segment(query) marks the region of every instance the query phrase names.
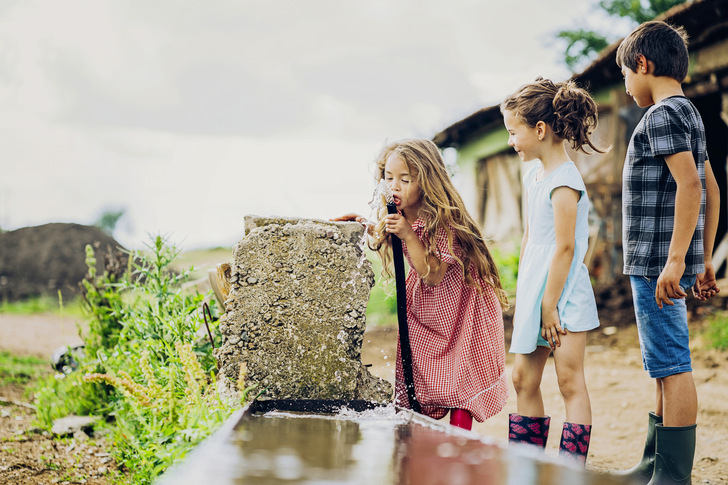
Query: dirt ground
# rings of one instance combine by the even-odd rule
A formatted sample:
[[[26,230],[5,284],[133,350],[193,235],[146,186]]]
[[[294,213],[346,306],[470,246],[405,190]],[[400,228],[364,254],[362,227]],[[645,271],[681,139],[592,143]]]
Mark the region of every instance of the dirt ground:
[[[654,384],[642,368],[635,325],[622,321],[611,336],[600,330],[591,332],[588,339],[586,371],[593,411],[593,432],[588,461],[589,468],[602,471],[628,468],[636,462],[642,446],[648,411],[654,408]],[[33,409],[7,402],[32,403],[32,397],[24,395],[21,387],[0,387],[0,484],[39,483],[80,483],[104,485],[112,482],[104,475],[112,472],[114,466],[102,441],[69,438],[62,441],[54,440],[33,428]],[[694,373],[700,401],[698,439],[693,476],[693,484],[728,484],[728,375],[724,370],[728,364],[728,352],[704,351],[699,337],[693,339]],[[75,319],[49,315],[19,316],[0,314],[0,349],[23,355],[31,354],[46,358],[59,346],[79,342]],[[396,327],[373,327],[365,333],[362,359],[375,375],[393,381],[396,338]],[[564,415],[563,404],[559,394],[553,366],[548,364],[542,387],[546,408],[552,416],[552,430],[560,430]],[[508,413],[515,412],[515,394],[512,389],[505,410],[485,423],[475,423],[474,431],[506,443]],[[557,455],[559,432],[553,431],[547,447],[547,454]],[[510,377],[512,358],[508,356],[507,372]],[[691,323],[694,330],[699,330],[702,323]]]
[[[108,477],[115,475],[116,467],[108,451],[108,446],[101,437],[90,437],[82,433],[67,438],[53,439],[49,433],[35,426],[35,412],[32,408],[33,397],[22,386],[16,385],[0,386],[0,484],[70,484],[107,485],[114,482]],[[0,351],[8,351],[18,355],[31,355],[49,359],[52,352],[60,346],[81,343],[74,318],[62,318],[52,315],[18,316],[0,314]]]

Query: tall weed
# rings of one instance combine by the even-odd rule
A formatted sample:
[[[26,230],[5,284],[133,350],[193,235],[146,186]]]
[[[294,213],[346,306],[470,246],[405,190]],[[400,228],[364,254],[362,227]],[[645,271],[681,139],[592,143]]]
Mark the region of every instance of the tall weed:
[[[148,247],[149,251],[129,254],[129,265],[123,273],[105,270],[102,276],[95,273],[95,256],[91,248],[87,248],[88,275],[83,283],[84,300],[89,320],[89,331],[83,335],[86,355],[79,357],[78,370],[69,374],[59,374],[47,380],[36,393],[39,421],[48,427],[55,418],[69,413],[98,415],[106,419],[113,444],[112,452],[118,463],[126,468],[133,483],[149,483],[221,424],[233,410],[217,397],[214,386],[216,365],[211,346],[200,329],[203,319],[200,308],[205,296],[182,290],[182,283],[188,280],[189,271],[174,271],[171,265],[180,252],[159,235]]]

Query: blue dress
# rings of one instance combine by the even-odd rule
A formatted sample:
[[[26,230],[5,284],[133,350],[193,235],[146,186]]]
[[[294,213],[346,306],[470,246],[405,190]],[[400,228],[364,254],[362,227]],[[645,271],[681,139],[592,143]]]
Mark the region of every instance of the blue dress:
[[[527,190],[529,238],[524,249],[517,282],[515,311],[510,353],[530,354],[539,346],[549,346],[547,341],[541,337],[541,306],[549,269],[556,245],[554,223],[554,214],[551,195],[556,188],[566,186],[580,192],[581,196],[577,204],[574,257],[557,308],[562,328],[575,332],[591,330],[599,326],[596,304],[587,267],[583,262],[588,248],[589,231],[588,222],[589,201],[584,183],[574,163],[569,161],[562,164],[542,180],[536,180],[536,176],[543,165],[538,161],[524,176],[523,181]]]

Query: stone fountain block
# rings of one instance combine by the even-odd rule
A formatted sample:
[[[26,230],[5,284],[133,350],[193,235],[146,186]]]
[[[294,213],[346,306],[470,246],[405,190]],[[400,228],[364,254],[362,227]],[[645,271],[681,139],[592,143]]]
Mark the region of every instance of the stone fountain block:
[[[231,289],[220,325],[224,343],[214,353],[221,367],[217,390],[229,400],[235,400],[241,363],[247,367],[244,386],[258,385],[253,394],[266,390],[260,399],[361,399],[377,402],[389,401],[392,394],[391,383],[371,375],[361,361],[361,349],[365,327],[366,308],[374,278],[370,263],[364,256],[360,243],[363,235],[362,225],[353,222],[339,223],[308,219],[247,216],[245,220],[245,236],[235,245],[231,276]]]

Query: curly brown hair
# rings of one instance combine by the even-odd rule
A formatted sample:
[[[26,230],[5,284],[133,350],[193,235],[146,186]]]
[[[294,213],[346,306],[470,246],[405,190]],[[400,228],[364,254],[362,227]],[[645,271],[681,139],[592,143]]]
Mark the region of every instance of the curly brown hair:
[[[585,146],[598,153],[603,153],[607,151],[596,147],[590,139],[597,126],[597,105],[586,90],[577,86],[575,82],[571,81],[555,83],[550,80],[539,77],[534,82],[521,86],[516,92],[505,99],[501,104],[501,111],[513,111],[527,126],[534,127],[540,120],[550,126],[556,136],[568,141],[574,149],[587,153]]]
[[[508,307],[507,295],[502,286],[498,269],[487,247],[486,242],[478,226],[466,210],[464,202],[452,183],[438,147],[432,141],[425,139],[408,139],[386,144],[376,159],[376,180],[381,181],[384,177],[385,165],[391,155],[396,154],[405,162],[412,178],[416,179],[420,186],[422,203],[419,215],[425,223],[425,242],[429,274],[439,268],[440,260],[437,256],[436,238],[438,230],[444,229],[447,234],[449,253],[457,260],[467,285],[483,290],[475,281],[472,274],[473,267],[480,278],[493,289],[503,309]],[[378,252],[383,262],[383,273],[387,276],[392,276],[391,261],[390,240],[382,229],[387,207],[381,207],[376,225],[374,240],[369,246]],[[458,240],[462,249],[462,258],[456,257],[453,251],[454,237]]]

